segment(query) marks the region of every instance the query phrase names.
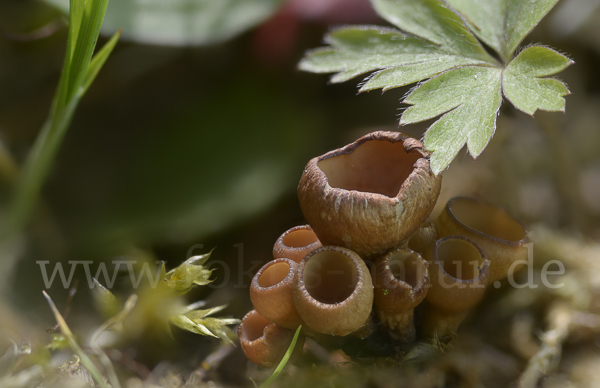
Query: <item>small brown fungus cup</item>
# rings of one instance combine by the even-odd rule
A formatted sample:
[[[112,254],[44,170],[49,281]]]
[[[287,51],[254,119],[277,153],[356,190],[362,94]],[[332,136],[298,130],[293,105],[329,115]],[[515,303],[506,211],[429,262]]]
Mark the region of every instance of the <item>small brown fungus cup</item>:
[[[390,335],[394,338],[404,342],[412,342],[416,336],[414,321],[414,308],[424,300],[429,287],[429,279],[428,264],[418,253],[406,248],[400,248],[391,251],[385,255],[376,260],[372,272],[374,287],[374,299],[377,315],[382,323],[390,330]]]
[[[252,310],[243,318],[241,323],[238,328],[238,335],[242,350],[249,360],[261,367],[267,368],[271,368],[277,365],[281,360],[292,342],[295,332],[277,325],[259,314],[256,310]],[[293,355],[302,349],[304,342],[304,336],[301,335],[297,340]]]
[[[342,336],[350,334],[360,329],[366,324],[372,310],[373,298],[373,290],[371,277],[364,261],[355,253],[345,248],[334,246],[324,246],[313,251],[305,257],[298,267],[294,281],[294,300],[298,313],[303,321],[313,330],[321,333]]]
[[[405,241],[417,230],[432,211],[440,191],[441,176],[436,177],[430,168],[430,162],[421,142],[398,132],[379,131],[365,135],[353,143],[310,160],[305,169],[298,188],[299,200],[304,215],[315,232],[322,244],[347,247],[365,258],[371,258]]]
[[[420,227],[411,237],[407,245],[410,249],[418,253],[423,257],[427,251],[432,250],[435,244],[439,237],[434,222],[427,222]]]
[[[481,300],[484,295],[490,271],[490,263],[482,249],[472,240],[463,236],[447,236],[438,240],[428,258],[431,278],[431,285],[426,298],[429,303],[427,312],[421,328],[427,337],[446,338],[452,336],[457,330],[469,311]]]
[[[289,259],[277,259],[267,263],[257,272],[252,281],[250,289],[250,296],[253,306],[261,315],[282,327],[290,329],[295,329],[301,324],[301,320],[297,312],[294,304],[292,287],[297,265],[297,263]]]
[[[524,225],[502,208],[476,199],[463,197],[457,197],[448,201],[442,212],[436,221],[436,227],[440,236],[455,235],[461,235],[472,239],[482,248],[490,262],[490,274],[489,279],[490,283],[506,278],[511,267],[514,272],[522,266],[512,264],[519,261],[527,261],[528,255],[528,250],[526,245],[529,241]]]
[[[285,232],[279,237],[274,245],[273,252],[274,259],[285,258],[295,261],[298,264],[309,252],[323,245],[321,243],[312,229],[309,225],[303,225],[292,228]]]

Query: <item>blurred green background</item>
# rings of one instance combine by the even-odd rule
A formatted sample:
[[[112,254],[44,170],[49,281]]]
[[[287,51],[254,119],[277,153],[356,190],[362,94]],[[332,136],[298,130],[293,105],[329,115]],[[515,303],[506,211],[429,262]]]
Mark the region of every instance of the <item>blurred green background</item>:
[[[225,287],[197,290],[189,299],[206,298],[211,304],[230,303],[227,315],[240,317],[251,308],[247,291],[253,273],[271,257],[272,243],[287,229],[304,222],[294,190],[307,160],[377,129],[398,130],[397,119],[406,88],[356,95],[356,81],[328,87],[327,76],[298,72],[296,65],[307,49],[318,47],[331,24],[385,24],[372,11],[368,1],[195,0],[161,1],[110,0],[103,41],[120,27],[124,36],[79,107],[43,192],[43,197],[13,259],[5,256],[0,264],[5,299],[32,328],[52,326],[54,321],[40,292],[45,288],[37,261],[66,262],[70,260],[108,261],[124,256],[130,247],[141,247],[172,268],[183,261],[193,244],[203,244],[202,253],[216,247],[212,257],[230,265],[230,273],[215,265],[216,284],[227,283]],[[598,70],[600,66],[600,8],[593,1],[564,0],[528,38],[528,42],[542,42],[571,56],[577,63],[559,76],[566,81],[574,95],[567,97],[567,114],[540,113],[535,120],[504,105],[497,132],[481,159],[474,162],[463,151],[447,171],[438,208],[454,195],[477,195],[506,207],[529,225],[540,223],[600,239],[600,118]],[[0,0],[0,142],[2,153],[0,201],[6,203],[12,183],[46,117],[62,66],[67,33],[62,1]],[[101,319],[92,314],[82,270],[74,275],[83,282],[72,304],[72,325],[96,325]],[[399,129],[420,139],[429,122]],[[189,348],[208,340],[180,333],[185,338],[177,344]],[[59,284],[49,290],[55,301],[64,302],[68,292]],[[585,5],[590,10],[584,15],[576,11]],[[185,358],[181,352],[171,356]]]

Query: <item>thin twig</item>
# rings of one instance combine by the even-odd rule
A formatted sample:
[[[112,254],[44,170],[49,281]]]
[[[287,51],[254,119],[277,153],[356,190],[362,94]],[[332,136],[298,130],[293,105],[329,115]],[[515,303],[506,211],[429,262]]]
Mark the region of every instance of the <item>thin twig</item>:
[[[553,371],[557,366],[560,360],[562,352],[562,343],[567,337],[569,333],[573,316],[572,311],[567,303],[563,302],[557,302],[551,307],[548,315],[549,325],[549,329],[541,335],[542,344],[539,351],[530,359],[526,368],[520,378],[518,388],[536,388],[540,379]]]
[[[204,361],[202,361],[200,367],[193,371],[190,377],[190,381],[199,382],[207,382],[209,373],[219,367],[222,363],[236,348],[235,346],[230,344],[225,344],[227,345],[220,346],[217,350],[206,357]]]
[[[77,291],[79,281],[75,278],[75,282],[72,288],[70,289],[66,304],[65,313],[64,311],[63,317],[66,319],[70,313],[72,300],[75,295]],[[60,326],[58,322],[54,327],[45,330],[49,334],[50,334],[58,330]]]
[[[74,353],[80,358],[81,362],[101,388],[110,388],[110,386],[106,383],[104,378],[98,369],[76,341],[74,336],[58,309],[48,294],[44,291],[41,291],[49,304],[57,322],[58,322],[62,333],[67,340]]]

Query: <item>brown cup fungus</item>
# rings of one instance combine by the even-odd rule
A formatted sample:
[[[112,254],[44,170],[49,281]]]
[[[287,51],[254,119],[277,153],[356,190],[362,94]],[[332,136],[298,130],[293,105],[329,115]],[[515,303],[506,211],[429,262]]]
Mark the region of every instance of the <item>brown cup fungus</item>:
[[[278,239],[274,245],[273,252],[274,259],[285,258],[295,261],[298,264],[309,252],[323,245],[321,243],[312,229],[309,225],[304,225],[292,228],[282,234]]]
[[[491,283],[506,278],[509,271],[516,261],[527,261],[528,255],[528,250],[526,245],[529,241],[526,230],[522,223],[513,217],[504,209],[476,199],[463,197],[457,197],[448,201],[443,211],[436,221],[436,227],[440,236],[455,235],[461,235],[472,239],[483,249],[491,263],[489,281]],[[520,266],[516,265],[511,269],[515,272]]]
[[[341,349],[352,357],[386,357],[409,351],[417,337],[438,339],[444,342],[451,339],[468,313],[483,298],[487,284],[505,278],[517,260],[527,260],[527,232],[522,224],[500,208],[474,199],[458,197],[450,200],[436,221],[426,223],[440,193],[441,178],[434,175],[421,142],[400,133],[380,131],[365,135],[353,143],[310,160],[302,175],[298,189],[300,205],[309,224],[292,228],[280,236],[273,248],[274,260],[262,267],[253,279],[249,294],[255,309],[245,317],[238,330],[244,353],[259,366],[272,367],[280,360],[291,342],[295,329],[301,324],[303,333],[327,348]]]
[[[414,323],[414,308],[423,301],[427,293],[429,285],[428,263],[417,253],[407,248],[401,248],[393,250],[376,260],[372,272],[374,288],[374,299],[377,315],[383,324],[390,329],[390,335],[394,338],[406,342],[414,341],[416,334]]]
[[[430,163],[420,141],[397,132],[378,131],[365,135],[353,143],[310,160],[305,169],[298,188],[299,201],[304,215],[315,232],[322,244],[341,246],[351,249],[363,257],[370,258],[404,242],[418,229],[433,209],[440,191],[441,176],[436,177],[430,168]]]
[[[427,251],[432,250],[435,244],[439,237],[434,222],[428,222],[420,227],[413,235],[408,242],[407,246],[412,250],[418,253],[423,257]]]
[[[248,359],[259,366],[266,368],[271,368],[277,365],[283,357],[290,345],[294,336],[295,332],[272,323],[266,318],[260,315],[256,310],[252,310],[243,318],[238,330],[238,335],[242,350]],[[297,341],[294,352],[302,348],[304,341],[304,337],[300,336]]]
[[[325,334],[344,336],[361,329],[367,322],[372,309],[373,297],[373,289],[370,275],[365,263],[357,254],[345,248],[333,246],[325,246],[315,250],[306,256],[298,266],[294,282],[294,299],[297,310],[302,320],[313,330]]]
[[[431,285],[426,298],[429,303],[426,315],[423,324],[423,331],[426,336],[441,338],[448,337],[455,333],[470,309],[474,307],[484,295],[490,271],[490,263],[482,249],[471,239],[461,236],[446,236],[437,241],[430,256],[425,258],[430,262],[429,268],[431,279]]]
[[[292,289],[294,276],[297,268],[297,263],[289,259],[282,258],[271,261],[264,265],[253,278],[250,289],[250,296],[253,306],[261,315],[280,326],[290,329],[295,329],[301,324],[301,320],[295,308]]]

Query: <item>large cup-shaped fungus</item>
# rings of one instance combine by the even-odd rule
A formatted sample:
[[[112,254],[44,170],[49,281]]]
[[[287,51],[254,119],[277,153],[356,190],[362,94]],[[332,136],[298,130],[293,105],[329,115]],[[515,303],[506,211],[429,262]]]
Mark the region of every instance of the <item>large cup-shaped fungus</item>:
[[[304,225],[292,228],[285,232],[279,237],[274,245],[273,252],[273,256],[275,259],[286,258],[299,263],[308,253],[317,248],[323,246],[312,229],[309,225]]]
[[[262,316],[254,309],[244,316],[238,330],[238,335],[242,350],[248,359],[259,366],[266,368],[271,368],[277,365],[283,357],[290,345],[294,336],[294,331],[281,327]],[[298,339],[293,353],[298,353],[304,344],[304,336],[301,335]]]
[[[304,215],[315,232],[322,244],[342,246],[351,249],[366,258],[370,258],[400,244],[418,229],[431,212],[439,195],[441,184],[441,176],[436,177],[430,168],[430,163],[420,141],[397,132],[378,131],[365,135],[353,143],[310,160],[305,169],[298,188],[299,200]]]
[[[470,309],[474,307],[483,297],[488,282],[490,263],[482,249],[472,240],[462,236],[446,236],[437,241],[433,250],[429,251],[430,256],[425,258],[430,262],[429,269],[431,280],[431,285],[426,298],[429,304],[426,316],[422,324],[422,328],[425,335],[431,337],[445,338],[454,334]]]
[[[320,333],[344,336],[361,329],[367,322],[372,309],[373,299],[373,290],[372,283],[368,268],[362,259],[355,253],[345,248],[334,246],[324,246],[313,251],[305,257],[298,267],[294,281],[294,301],[298,312],[302,320],[312,329]]]
[[[529,241],[524,225],[503,209],[493,205],[476,199],[463,197],[457,197],[448,201],[443,211],[436,221],[436,226],[440,236],[455,235],[461,235],[472,239],[483,249],[491,263],[489,281],[491,283],[506,278],[511,266],[518,261],[526,261],[528,257],[528,250],[526,245]],[[521,267],[517,264],[512,270],[516,270]]]
[[[292,289],[294,276],[297,268],[297,263],[288,259],[277,259],[267,263],[257,272],[252,281],[250,289],[250,297],[256,311],[266,318],[283,327],[290,329],[295,329],[301,324],[301,320],[296,310],[293,299],[293,293]]]
[[[414,340],[416,335],[414,323],[414,308],[423,301],[428,291],[429,281],[428,264],[420,255],[407,248],[400,248],[391,251],[375,261],[372,271],[374,290],[374,298],[377,314],[382,323],[389,328],[391,336],[403,342],[410,342]]]

